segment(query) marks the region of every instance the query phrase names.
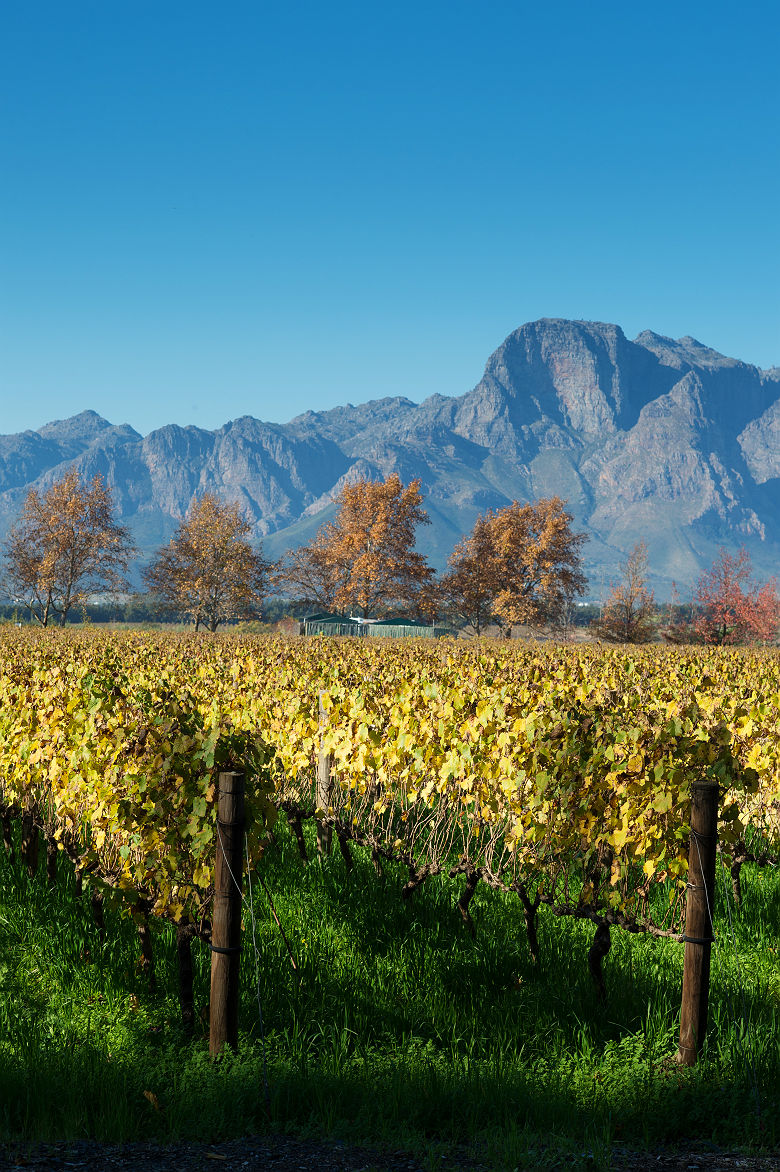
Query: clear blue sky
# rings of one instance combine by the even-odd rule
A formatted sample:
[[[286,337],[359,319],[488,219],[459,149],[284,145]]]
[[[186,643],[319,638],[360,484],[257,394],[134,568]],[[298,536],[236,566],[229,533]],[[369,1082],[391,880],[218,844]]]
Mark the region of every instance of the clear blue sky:
[[[554,3],[396,0],[392,3],[204,3],[199,0],[34,0],[2,6],[0,33],[0,433],[14,432],[89,408],[145,432],[172,420],[212,428],[243,413],[281,422],[301,411],[387,395],[461,394],[477,382],[490,352],[518,325],[544,315],[615,321],[632,337],[644,327],[674,336],[689,334],[726,353],[766,366],[780,363],[780,106],[777,76],[780,11],[775,3]]]

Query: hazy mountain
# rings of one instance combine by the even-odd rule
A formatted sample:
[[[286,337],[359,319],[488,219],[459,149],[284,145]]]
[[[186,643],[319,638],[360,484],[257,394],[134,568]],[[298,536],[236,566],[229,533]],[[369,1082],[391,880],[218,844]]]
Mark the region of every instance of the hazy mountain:
[[[73,464],[84,474],[104,473],[123,521],[131,528],[144,558],[168,538],[196,495],[208,488],[239,502],[270,556],[309,539],[332,510],[332,498],[344,481],[362,474],[379,477],[396,470],[404,481],[420,476],[432,525],[420,532],[420,545],[440,567],[456,542],[485,508],[557,494],[567,499],[578,524],[591,535],[584,554],[594,597],[638,538],[647,540],[657,589],[666,594],[673,579],[685,586],[711,561],[719,546],[747,546],[762,577],[774,573],[780,551],[780,370],[765,371],[719,354],[690,337],[674,340],[646,331],[630,342],[617,325],[545,319],[518,328],[490,357],[480,384],[462,397],[432,396],[418,405],[401,396],[301,415],[284,425],[266,424],[247,415],[213,432],[172,424],[143,437],[127,425],[113,426],[91,410],[33,431],[0,437],[0,537],[8,531],[30,485],[44,488]]]

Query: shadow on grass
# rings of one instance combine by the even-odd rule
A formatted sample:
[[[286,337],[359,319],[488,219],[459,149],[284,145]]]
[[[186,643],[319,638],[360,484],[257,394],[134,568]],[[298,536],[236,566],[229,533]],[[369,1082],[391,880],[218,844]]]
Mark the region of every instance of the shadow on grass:
[[[528,1133],[581,1143],[594,1134],[630,1144],[706,1140],[725,1144],[774,1144],[779,1131],[780,1073],[776,999],[764,976],[746,985],[727,954],[713,966],[710,1050],[692,1073],[663,1065],[674,1050],[682,960],[681,946],[616,933],[606,968],[609,1000],[599,1005],[586,968],[589,926],[541,915],[542,964],[530,963],[518,903],[496,893],[480,892],[475,900],[476,940],[467,935],[454,905],[460,885],[444,878],[429,882],[408,904],[400,899],[401,873],[378,879],[369,860],[357,853],[354,873],[347,877],[340,857],[304,868],[284,841],[278,854],[268,852],[265,874],[298,962],[294,971],[263,894],[256,891],[259,981],[267,1041],[271,1113],[266,1115],[253,957],[248,935],[241,981],[241,1018],[245,1031],[239,1055],[214,1064],[207,1058],[203,1022],[194,1041],[177,1026],[175,950],[169,928],[155,930],[159,992],[151,998],[135,966],[138,950],[133,924],[107,908],[107,941],[102,946],[86,898],[77,899],[65,867],[56,891],[0,861],[9,913],[0,920],[0,1129],[6,1138],[49,1139],[87,1136],[107,1140],[228,1137],[272,1127],[305,1129],[364,1142],[453,1143]],[[775,911],[747,899],[736,931],[746,956],[771,928]],[[208,951],[195,948],[196,998],[202,1006],[208,997]]]
[[[0,1130],[3,1138],[47,1140],[89,1137],[107,1141],[180,1138],[213,1140],[276,1128],[301,1130],[358,1142],[463,1143],[520,1130],[582,1144],[594,1130],[610,1140],[635,1145],[708,1140],[723,1145],[773,1146],[778,1140],[778,1066],[765,1061],[758,1073],[762,1088],[762,1111],[758,1113],[752,1081],[738,1072],[726,1078],[707,1062],[694,1072],[652,1070],[639,1064],[590,1071],[514,1063],[472,1063],[457,1070],[433,1053],[412,1046],[392,1057],[361,1058],[319,1054],[317,1062],[289,1062],[272,1046],[269,1058],[270,1116],[266,1113],[261,1055],[257,1046],[245,1041],[239,1053],[215,1064],[209,1061],[204,1046],[167,1046],[110,1060],[99,1046],[82,1044],[66,1050],[44,1047],[23,1066],[0,1059]]]

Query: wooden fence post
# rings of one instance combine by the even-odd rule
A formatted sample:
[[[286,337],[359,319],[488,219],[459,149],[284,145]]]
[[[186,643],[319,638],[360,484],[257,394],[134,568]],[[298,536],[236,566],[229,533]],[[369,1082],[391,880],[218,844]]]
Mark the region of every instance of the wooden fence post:
[[[695,781],[692,786],[691,813],[691,833],[686,907],[685,944],[679,1047],[676,1058],[681,1065],[694,1066],[705,1040],[707,1025],[711,946],[714,939],[713,927],[718,811],[718,784],[710,781]]]
[[[210,1028],[209,1045],[210,1055],[215,1058],[227,1042],[235,1051],[238,1046],[238,1005],[241,940],[242,882],[244,834],[244,803],[245,781],[243,772],[225,772],[219,774],[219,787],[214,885],[214,905],[211,935]]]
[[[320,743],[320,749],[317,760],[316,807],[327,811],[330,804],[331,788],[331,765],[330,756],[325,752]],[[330,854],[332,843],[332,827],[317,820],[317,847],[320,855]],[[328,716],[323,704],[321,691],[319,697],[319,712],[320,740],[328,724]]]

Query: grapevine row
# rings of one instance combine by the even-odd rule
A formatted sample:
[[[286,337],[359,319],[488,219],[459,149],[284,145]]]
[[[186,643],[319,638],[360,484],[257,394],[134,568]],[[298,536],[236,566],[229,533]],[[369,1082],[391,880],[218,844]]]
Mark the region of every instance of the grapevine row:
[[[17,814],[72,857],[79,871],[122,900],[139,916],[153,914],[208,937],[213,877],[216,774],[237,766],[248,773],[249,866],[258,864],[279,809],[299,831],[307,817],[331,827],[348,866],[354,843],[369,849],[378,867],[393,860],[409,869],[405,895],[440,870],[465,877],[459,908],[470,925],[469,905],[478,881],[516,894],[523,905],[531,950],[536,948],[535,917],[540,903],[604,926],[679,935],[689,830],[687,822],[691,782],[703,776],[717,780],[722,790],[720,838],[724,860],[737,880],[743,861],[776,859],[780,845],[780,660],[776,654],[724,649],[609,649],[442,642],[366,646],[354,641],[11,632],[2,635],[0,670],[0,809],[5,825]],[[316,765],[326,754],[332,779],[326,805],[316,799]]]

